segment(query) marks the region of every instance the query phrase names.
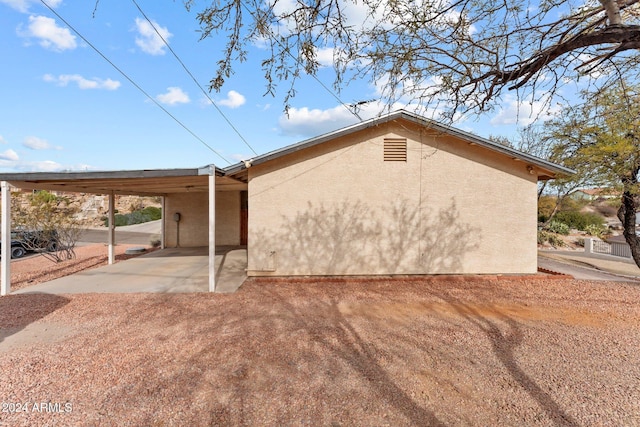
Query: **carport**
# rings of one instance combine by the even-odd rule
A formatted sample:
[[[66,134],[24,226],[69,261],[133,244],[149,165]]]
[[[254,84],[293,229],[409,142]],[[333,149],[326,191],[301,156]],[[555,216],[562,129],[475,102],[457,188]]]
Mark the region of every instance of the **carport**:
[[[109,264],[113,264],[115,257],[114,253],[115,237],[114,215],[115,195],[161,196],[163,216],[161,246],[165,250],[167,217],[165,207],[167,196],[186,194],[197,197],[201,200],[206,199],[208,220],[201,221],[207,223],[207,230],[199,230],[200,234],[205,233],[208,237],[207,241],[208,265],[208,292],[220,291],[216,285],[216,192],[227,191],[245,191],[248,183],[224,175],[223,171],[210,164],[202,168],[90,172],[26,173],[0,174],[0,188],[2,195],[1,228],[2,234],[0,291],[0,295],[6,295],[11,292],[10,271],[11,197],[10,186],[21,189],[84,193],[108,196],[109,202],[108,254]],[[180,215],[175,219],[180,220]]]

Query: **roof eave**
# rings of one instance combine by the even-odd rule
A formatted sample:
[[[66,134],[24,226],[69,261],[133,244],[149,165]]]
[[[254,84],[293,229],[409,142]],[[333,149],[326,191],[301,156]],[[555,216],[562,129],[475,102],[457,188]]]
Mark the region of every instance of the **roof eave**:
[[[155,169],[111,171],[77,171],[55,172],[0,173],[0,181],[44,181],[72,179],[77,180],[99,179],[150,178],[170,177],[179,176],[187,176],[210,175],[213,170],[216,176],[224,176],[226,172],[222,169],[212,165],[208,165],[200,168],[164,169]]]
[[[576,171],[499,144],[478,136],[434,121],[403,110],[400,110],[381,117],[372,119],[290,145],[224,168],[225,174],[232,175],[242,171],[252,166],[261,164],[278,158],[322,143],[327,141],[401,118],[457,137],[504,154],[518,160],[527,162],[539,169],[544,174],[539,174],[539,180],[553,179],[559,174],[573,175]]]

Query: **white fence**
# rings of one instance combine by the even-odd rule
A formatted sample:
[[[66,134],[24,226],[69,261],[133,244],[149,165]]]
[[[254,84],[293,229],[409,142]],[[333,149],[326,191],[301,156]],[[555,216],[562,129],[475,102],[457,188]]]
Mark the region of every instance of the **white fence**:
[[[631,251],[627,243],[619,242],[614,242],[608,243],[597,239],[587,238],[585,240],[585,254],[600,254],[626,258],[632,258]]]

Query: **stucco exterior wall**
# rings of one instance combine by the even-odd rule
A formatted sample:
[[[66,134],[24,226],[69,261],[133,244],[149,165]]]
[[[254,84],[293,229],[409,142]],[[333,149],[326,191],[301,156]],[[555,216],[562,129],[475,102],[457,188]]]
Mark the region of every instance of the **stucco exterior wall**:
[[[166,196],[165,201],[166,216],[164,214],[165,228],[165,247],[172,247],[196,247],[208,245],[208,194],[200,192],[192,193],[177,193]],[[216,245],[240,245],[240,191],[216,191]],[[181,219],[178,225],[173,218],[176,212],[181,213]]]
[[[248,266],[250,275],[303,275],[533,273],[537,270],[536,235],[536,175],[528,172],[526,164],[458,139],[423,129],[407,122],[378,126],[249,168],[249,217]],[[407,138],[407,162],[383,162],[383,145],[385,136]]]

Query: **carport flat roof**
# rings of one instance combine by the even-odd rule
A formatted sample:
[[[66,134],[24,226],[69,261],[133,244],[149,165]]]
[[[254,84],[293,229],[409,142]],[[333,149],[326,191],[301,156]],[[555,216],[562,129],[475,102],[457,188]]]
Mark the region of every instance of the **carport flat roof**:
[[[0,174],[0,181],[6,181],[17,188],[26,189],[89,193],[96,194],[108,194],[112,192],[116,194],[137,195],[162,195],[171,193],[190,192],[208,192],[208,177],[214,172],[216,176],[216,190],[239,190],[246,189],[246,183],[224,176],[224,171],[212,165],[199,168],[144,170],[113,171],[69,172],[39,172]]]

